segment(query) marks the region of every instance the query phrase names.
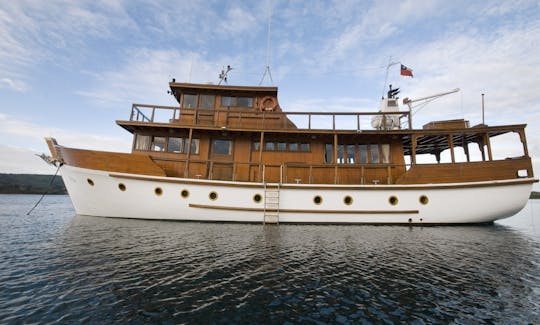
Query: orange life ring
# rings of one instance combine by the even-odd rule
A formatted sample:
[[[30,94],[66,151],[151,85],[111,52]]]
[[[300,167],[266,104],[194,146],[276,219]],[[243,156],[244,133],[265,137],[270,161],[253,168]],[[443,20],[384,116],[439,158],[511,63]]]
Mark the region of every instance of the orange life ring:
[[[263,111],[274,111],[277,107],[277,102],[275,98],[276,97],[269,96],[265,96],[267,97],[263,97],[260,102],[260,109]]]

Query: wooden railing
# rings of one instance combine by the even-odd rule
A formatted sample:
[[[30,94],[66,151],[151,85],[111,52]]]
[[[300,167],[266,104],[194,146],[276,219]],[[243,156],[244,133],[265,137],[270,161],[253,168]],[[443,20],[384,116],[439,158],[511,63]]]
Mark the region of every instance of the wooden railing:
[[[184,125],[188,126],[197,125],[211,126],[223,128],[231,128],[286,129],[315,130],[362,130],[373,129],[371,123],[373,118],[380,117],[383,126],[392,118],[398,117],[400,128],[405,129],[411,129],[411,116],[409,111],[395,112],[288,112],[260,111],[250,109],[227,108],[219,109],[186,109],[170,106],[161,106],[138,104],[133,104],[131,110],[130,121],[149,123],[167,123]]]
[[[261,164],[254,162],[228,162],[212,160],[194,160],[151,157],[155,162],[166,170],[167,162],[176,164],[173,172],[169,172],[166,176],[200,179],[267,183],[302,184],[393,184],[398,176],[405,171],[405,165],[389,164],[310,164],[296,163],[274,164]]]

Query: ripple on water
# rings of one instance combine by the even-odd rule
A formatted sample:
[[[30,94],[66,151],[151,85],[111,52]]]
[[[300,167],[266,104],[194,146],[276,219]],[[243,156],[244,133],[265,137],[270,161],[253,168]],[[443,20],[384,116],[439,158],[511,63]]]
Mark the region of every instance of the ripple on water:
[[[1,204],[12,210],[0,212],[0,323],[21,322],[133,322],[208,323],[309,322],[351,324],[367,321],[421,323],[540,323],[540,246],[538,238],[509,226],[465,227],[429,227],[425,228],[354,226],[307,226],[285,225],[265,227],[260,225],[141,221],[75,216],[66,197],[54,197],[28,218],[23,214],[33,203],[32,197],[0,197]]]

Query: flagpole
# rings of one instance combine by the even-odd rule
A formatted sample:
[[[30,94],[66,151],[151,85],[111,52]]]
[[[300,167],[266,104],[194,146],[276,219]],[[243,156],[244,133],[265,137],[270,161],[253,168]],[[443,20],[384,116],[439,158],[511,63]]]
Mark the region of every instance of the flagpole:
[[[384,99],[384,95],[386,88],[388,76],[389,70],[390,67],[397,64],[400,64],[400,62],[391,62],[392,60],[392,56],[390,56],[389,59],[388,64],[386,68],[386,71],[384,84],[383,86],[381,99]]]

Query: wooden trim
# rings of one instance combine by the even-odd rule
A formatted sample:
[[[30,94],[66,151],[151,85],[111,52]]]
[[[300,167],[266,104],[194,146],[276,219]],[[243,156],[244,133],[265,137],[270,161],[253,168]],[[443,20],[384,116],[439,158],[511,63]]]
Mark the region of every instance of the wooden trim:
[[[418,214],[420,210],[325,210],[315,209],[311,210],[303,209],[279,209],[279,213],[290,213],[331,214],[329,213],[338,214]],[[266,211],[262,208],[246,208],[226,206],[218,206],[195,204],[189,204],[190,209],[191,208],[214,209],[218,210],[241,211],[250,211],[263,212]]]
[[[368,191],[375,190],[416,190],[445,189],[465,188],[486,187],[514,185],[529,184],[539,182],[539,179],[526,178],[528,179],[518,179],[511,181],[493,181],[458,184],[438,185],[426,184],[425,186],[409,185],[366,185],[362,186],[354,185],[339,185],[317,184],[296,185],[282,184],[280,189],[300,189],[335,190],[364,190]],[[115,173],[109,173],[109,176],[115,178],[139,180],[181,184],[206,185],[232,187],[265,188],[262,183],[251,183],[247,182],[229,183],[221,181],[199,181],[187,179],[175,179],[127,175]]]

